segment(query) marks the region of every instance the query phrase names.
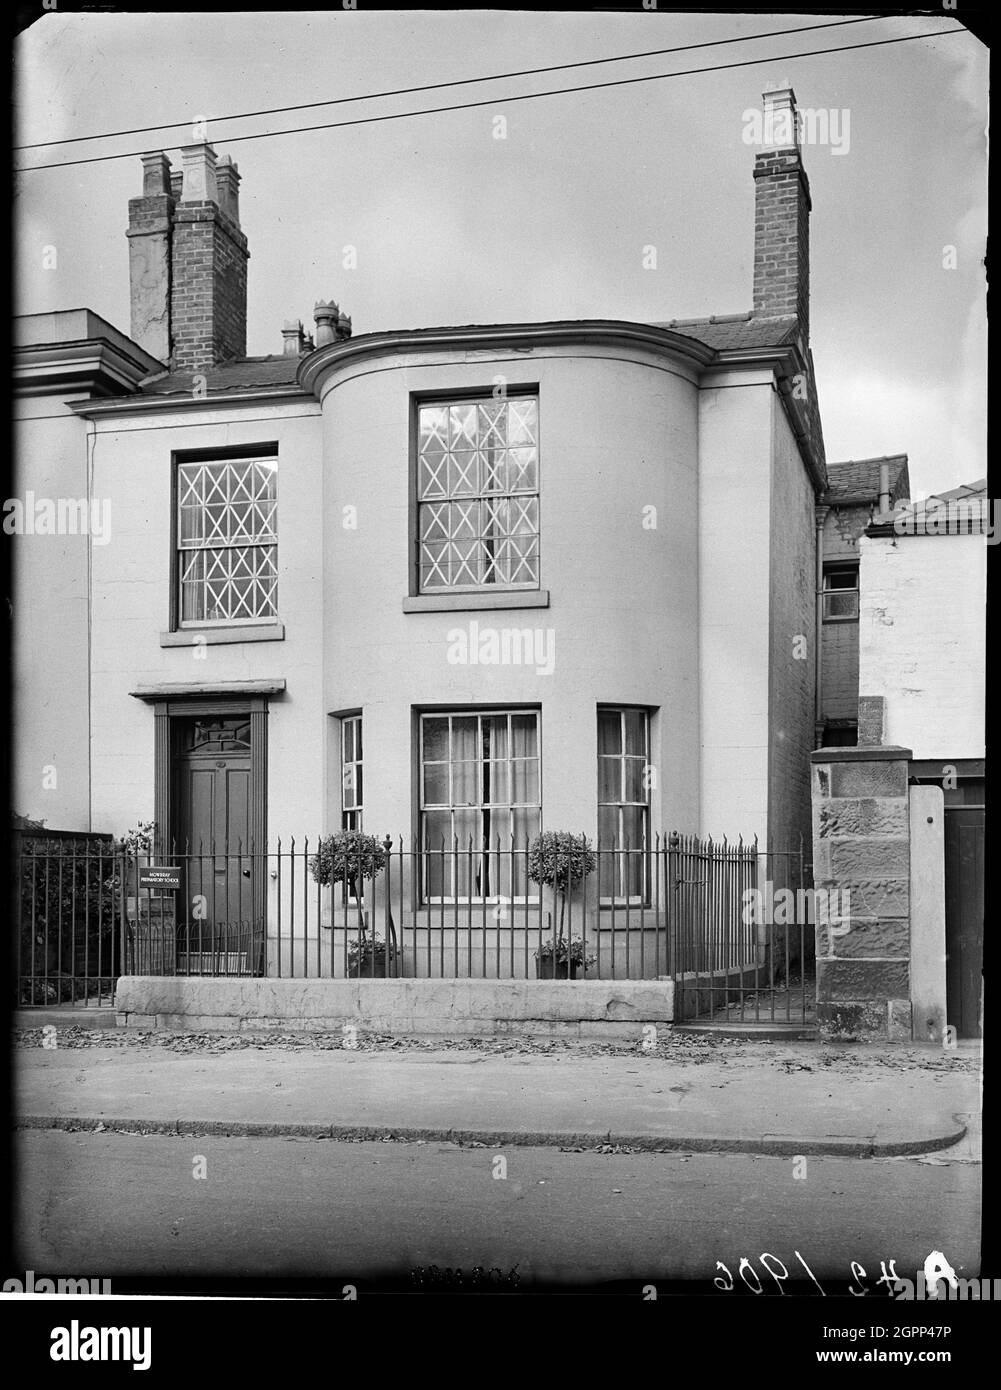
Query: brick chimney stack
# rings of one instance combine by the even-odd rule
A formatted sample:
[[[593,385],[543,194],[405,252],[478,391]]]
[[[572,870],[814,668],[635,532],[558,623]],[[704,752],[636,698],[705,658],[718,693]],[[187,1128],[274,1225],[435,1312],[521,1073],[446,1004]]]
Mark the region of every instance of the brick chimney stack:
[[[181,149],[182,169],[174,171],[163,152],[143,156],[143,196],[129,202],[129,231],[131,298],[131,330],[133,339],[173,369],[193,371],[246,356],[247,273],[248,246],[239,224],[237,167],[227,155],[218,160],[211,145],[203,143]]]
[[[799,121],[795,95],[790,86],[764,93],[763,148],[756,156],[754,169],[755,189],[755,235],[753,311],[761,315],[797,315],[804,344],[809,343],[809,220],[811,205],[808,179],[802,161],[799,139]]]

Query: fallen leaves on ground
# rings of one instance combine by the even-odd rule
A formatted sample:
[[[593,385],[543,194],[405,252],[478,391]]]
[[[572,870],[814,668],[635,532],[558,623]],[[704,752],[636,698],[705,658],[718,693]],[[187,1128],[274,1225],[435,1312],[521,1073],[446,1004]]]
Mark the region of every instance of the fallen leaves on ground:
[[[510,1059],[532,1056],[560,1059],[628,1057],[645,1063],[671,1061],[695,1064],[761,1065],[788,1073],[819,1068],[858,1074],[868,1070],[921,1070],[949,1074],[977,1072],[981,1067],[978,1056],[925,1047],[806,1043],[796,1044],[801,1057],[809,1057],[809,1062],[775,1052],[775,1040],[759,1040],[661,1029],[653,1047],[637,1040],[582,1041],[570,1038],[496,1037],[402,1037],[358,1027],[349,1049],[341,1031],[183,1032],[69,1025],[57,1029],[57,1049],[115,1048],[135,1052],[158,1050],[209,1057],[248,1050],[294,1053],[346,1052],[350,1055],[381,1052],[414,1053],[464,1052]],[[14,1028],[12,1038],[15,1048],[42,1048],[43,1028]]]

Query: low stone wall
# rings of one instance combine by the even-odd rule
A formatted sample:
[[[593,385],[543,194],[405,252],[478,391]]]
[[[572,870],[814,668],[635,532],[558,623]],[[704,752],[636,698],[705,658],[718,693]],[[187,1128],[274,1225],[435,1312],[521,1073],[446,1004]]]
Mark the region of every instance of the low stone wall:
[[[673,1021],[674,987],[670,980],[572,981],[448,980],[237,979],[130,976],[119,979],[115,1000],[117,1024],[128,1027],[237,1031],[338,1031],[346,1024],[402,1036],[474,1036],[511,1035],[642,1040],[644,1025],[669,1026]]]

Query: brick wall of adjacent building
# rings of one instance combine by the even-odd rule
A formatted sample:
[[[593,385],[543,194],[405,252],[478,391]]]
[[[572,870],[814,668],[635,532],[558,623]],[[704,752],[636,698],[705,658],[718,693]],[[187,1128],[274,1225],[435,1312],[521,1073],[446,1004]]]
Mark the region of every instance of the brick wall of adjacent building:
[[[821,716],[824,721],[856,719],[859,690],[859,628],[857,622],[825,622],[822,631],[822,671]],[[858,541],[871,519],[871,503],[831,508],[824,519],[823,544],[825,565],[842,561],[859,563]]]
[[[859,622],[825,622],[822,628],[822,716],[824,720],[856,720],[859,690]]]

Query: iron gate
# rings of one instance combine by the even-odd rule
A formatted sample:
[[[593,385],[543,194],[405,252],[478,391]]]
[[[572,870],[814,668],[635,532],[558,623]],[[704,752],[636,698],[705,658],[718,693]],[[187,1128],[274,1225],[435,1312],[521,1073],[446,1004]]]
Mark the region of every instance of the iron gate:
[[[750,843],[675,835],[670,838],[672,972],[675,984],[675,1020],[676,1024],[751,1025],[809,1025],[815,1018],[815,928],[817,897],[808,883],[810,867],[804,856],[802,840],[793,852],[760,848],[756,839]]]

